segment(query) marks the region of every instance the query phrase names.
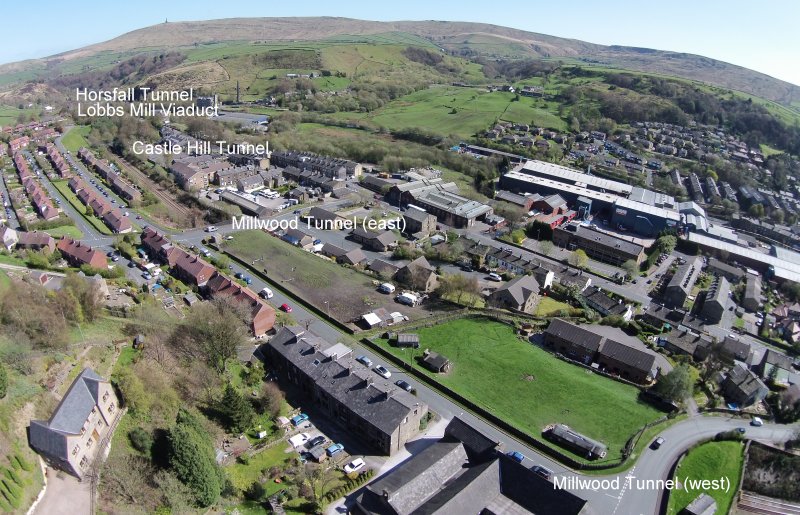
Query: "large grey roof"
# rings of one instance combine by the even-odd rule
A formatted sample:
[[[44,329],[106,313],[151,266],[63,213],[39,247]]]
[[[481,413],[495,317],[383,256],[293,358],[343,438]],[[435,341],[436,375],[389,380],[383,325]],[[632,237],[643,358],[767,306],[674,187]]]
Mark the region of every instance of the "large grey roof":
[[[352,354],[335,359],[325,356],[324,351],[334,345],[321,338],[297,327],[284,327],[266,344],[279,353],[315,382],[319,388],[338,401],[346,406],[355,414],[372,425],[389,434],[395,430],[418,402],[415,397],[403,390],[392,385],[372,382],[375,378],[374,374],[352,358]]]
[[[78,435],[91,412],[98,405],[99,389],[99,382],[107,382],[90,368],[85,368],[74,381],[48,421],[36,420],[31,421],[30,430],[30,440],[31,446],[40,451],[50,455],[66,459],[66,435]]]
[[[606,339],[603,343],[599,351],[599,355],[614,359],[627,365],[644,372],[652,372],[655,362],[655,355],[612,340]]]
[[[502,287],[498,289],[495,293],[505,291],[514,299],[517,304],[522,305],[530,295],[539,293],[540,285],[534,276],[523,275],[515,278],[507,283]]]
[[[568,341],[594,352],[598,350],[603,339],[603,336],[579,326],[565,321],[561,319],[556,318],[551,320],[549,325],[545,332],[552,335]]]

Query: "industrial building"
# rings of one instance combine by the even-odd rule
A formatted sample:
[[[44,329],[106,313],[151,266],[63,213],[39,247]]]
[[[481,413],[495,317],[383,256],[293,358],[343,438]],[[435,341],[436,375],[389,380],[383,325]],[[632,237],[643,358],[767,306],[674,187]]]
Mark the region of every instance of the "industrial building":
[[[574,222],[563,227],[556,228],[553,233],[552,242],[558,246],[571,250],[582,249],[590,258],[617,266],[619,266],[628,261],[634,261],[638,266],[645,258],[644,246],[639,245],[610,235],[592,228],[583,226]]]

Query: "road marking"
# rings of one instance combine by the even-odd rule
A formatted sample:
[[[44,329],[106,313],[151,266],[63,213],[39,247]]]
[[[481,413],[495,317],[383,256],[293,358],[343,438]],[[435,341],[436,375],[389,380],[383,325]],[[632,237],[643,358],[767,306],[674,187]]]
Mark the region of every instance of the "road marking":
[[[615,515],[620,505],[628,486],[630,480],[636,476],[632,475],[636,468],[636,466],[634,466],[625,477],[626,480],[619,494],[618,501],[611,515]]]

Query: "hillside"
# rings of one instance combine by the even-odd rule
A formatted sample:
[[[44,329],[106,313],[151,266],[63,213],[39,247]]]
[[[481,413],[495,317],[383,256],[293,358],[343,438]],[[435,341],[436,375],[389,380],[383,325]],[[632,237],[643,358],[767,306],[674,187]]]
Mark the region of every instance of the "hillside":
[[[119,59],[145,51],[186,49],[196,54],[207,48],[217,49],[225,42],[253,43],[260,42],[379,43],[383,41],[424,46],[436,46],[454,54],[470,58],[482,57],[492,59],[555,58],[646,72],[670,75],[701,81],[754,95],[795,108],[800,102],[800,87],[779,80],[758,72],[705,57],[683,53],[619,46],[606,46],[492,25],[466,22],[416,21],[382,22],[323,17],[319,18],[242,18],[193,22],[169,22],[136,30],[107,41],[47,58],[0,66],[0,84],[22,81],[55,73],[70,73],[107,66]]]

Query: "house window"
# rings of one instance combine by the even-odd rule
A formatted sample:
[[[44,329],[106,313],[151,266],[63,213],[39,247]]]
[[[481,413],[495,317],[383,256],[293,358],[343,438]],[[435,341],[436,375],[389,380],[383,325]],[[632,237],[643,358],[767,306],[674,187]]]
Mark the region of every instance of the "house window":
[[[80,462],[80,467],[85,469],[88,464],[88,458],[84,456]]]
[[[81,437],[82,436],[84,435],[86,431],[85,427],[82,427],[80,433]]]
[[[109,397],[109,392],[105,392],[105,393],[102,398],[102,400],[104,403],[107,402],[107,401]]]
[[[100,419],[98,419],[97,423],[97,427],[101,427],[103,424],[104,423],[102,418]]]
[[[73,450],[72,453],[73,456],[76,456],[78,454],[79,450],[79,445],[76,445]]]
[[[109,405],[108,410],[109,414],[112,414],[114,412],[115,406],[113,402]]]
[[[86,445],[87,449],[91,447],[95,441],[91,438],[87,440]]]

